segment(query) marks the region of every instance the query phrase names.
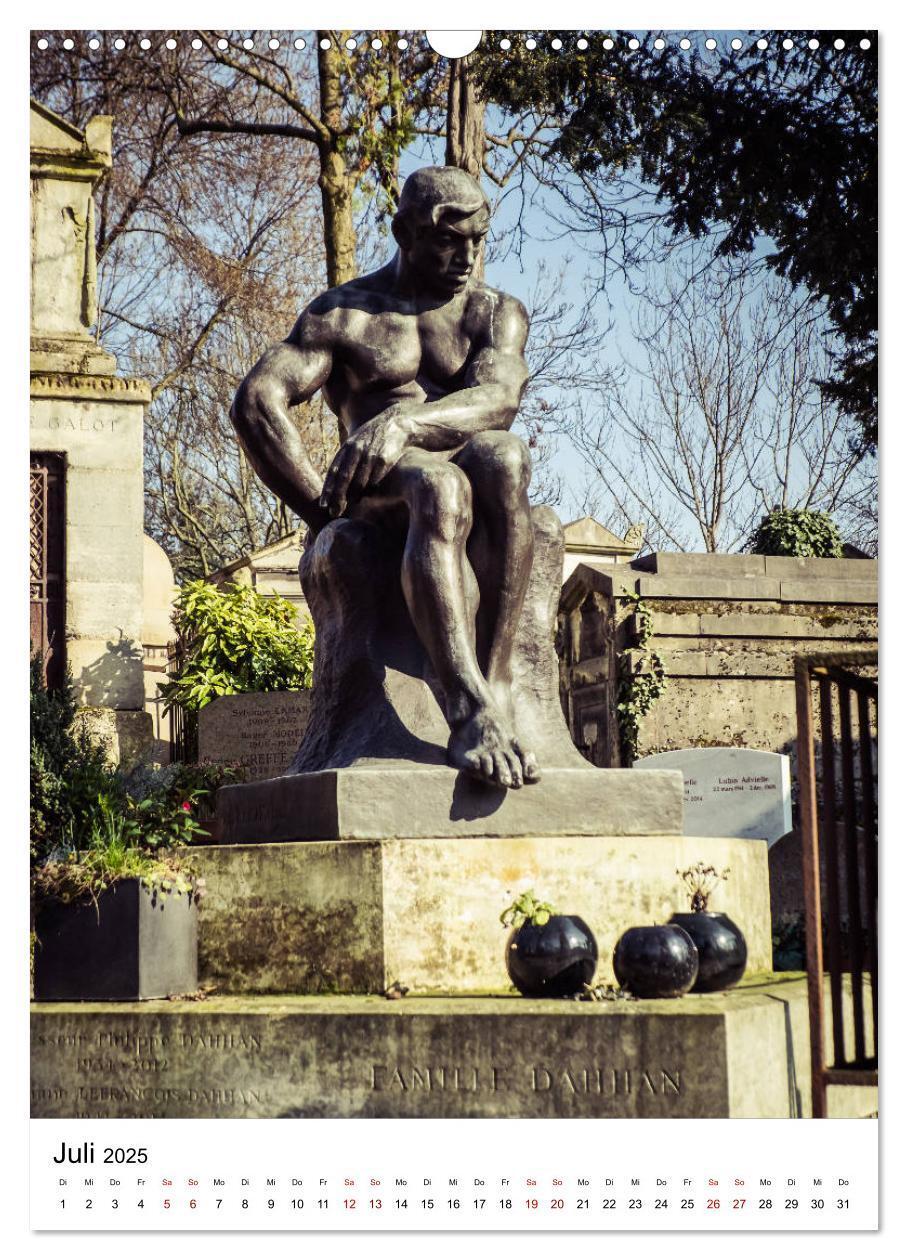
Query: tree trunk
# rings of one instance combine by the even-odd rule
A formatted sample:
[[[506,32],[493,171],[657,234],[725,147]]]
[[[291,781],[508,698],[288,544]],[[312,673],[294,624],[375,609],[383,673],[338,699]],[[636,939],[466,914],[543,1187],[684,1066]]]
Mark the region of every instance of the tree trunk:
[[[484,158],[484,106],[478,98],[469,66],[471,57],[452,59],[450,71],[447,110],[446,164],[464,169],[477,180],[481,180]]]
[[[460,167],[481,183],[485,151],[484,104],[479,100],[469,68],[470,56],[451,60],[447,107],[447,130],[445,159],[446,165]],[[480,280],[484,274],[484,246],[475,265],[474,274]]]
[[[335,35],[326,31],[317,31],[321,120],[330,130],[330,137],[318,142],[320,165],[319,185],[322,199],[327,277],[329,287],[334,287],[351,279],[356,275],[356,245],[353,215],[353,193],[354,181],[349,172],[342,152],[343,138],[341,134],[343,127],[341,81],[342,55]],[[320,45],[323,38],[331,42],[325,50]]]

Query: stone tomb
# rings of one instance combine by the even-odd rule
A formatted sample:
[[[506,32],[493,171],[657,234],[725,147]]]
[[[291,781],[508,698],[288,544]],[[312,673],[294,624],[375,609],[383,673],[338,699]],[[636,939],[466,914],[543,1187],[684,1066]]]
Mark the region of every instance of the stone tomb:
[[[684,749],[646,756],[634,762],[634,770],[681,770],[684,779],[683,833],[687,835],[736,837],[767,840],[770,845],[792,830],[790,767],[788,756],[754,749],[730,747]]]
[[[488,1117],[792,1118],[810,1114],[810,1079],[806,981],[774,975],[724,994],[691,995],[676,1001],[580,1003],[512,997],[485,998],[277,997],[214,998],[204,1002],[37,1004],[32,1013],[32,1115],[37,1118],[167,1117],[171,1118]],[[831,1103],[832,1114],[868,1115],[876,1109],[876,1089],[861,1089]]]
[[[217,697],[200,711],[198,717],[198,752],[201,761],[222,764],[239,763],[244,769],[247,781],[257,781],[283,773],[293,760],[305,730],[310,710],[310,691],[256,692]]]

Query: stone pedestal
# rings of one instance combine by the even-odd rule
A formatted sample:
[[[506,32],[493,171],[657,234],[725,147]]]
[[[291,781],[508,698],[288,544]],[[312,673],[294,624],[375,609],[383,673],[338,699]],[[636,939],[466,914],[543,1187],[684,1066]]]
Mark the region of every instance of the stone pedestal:
[[[567,768],[545,769],[540,783],[513,790],[488,787],[447,766],[426,767],[396,760],[385,763],[299,774],[222,788],[218,794],[217,839],[224,844],[296,841],[446,837],[505,837],[551,835],[610,835],[643,836],[681,833],[682,777],[679,771],[638,771]]]
[[[35,1004],[32,1017],[32,1116],[102,1118],[484,1117],[795,1118],[810,1114],[810,1078],[806,982],[801,978],[777,977],[724,994],[690,995],[675,1001],[581,1003],[504,998],[475,999],[348,997],[217,998],[202,1002]],[[867,1087],[830,1100],[832,1115],[869,1115],[877,1109],[876,1090]]]
[[[498,917],[520,892],[531,889],[562,911],[581,915],[596,935],[600,951],[599,976],[612,983],[611,956],[619,936],[630,926],[666,921],[676,911],[690,908],[676,872],[707,854],[715,866],[732,868],[730,877],[713,896],[711,905],[730,914],[747,939],[749,973],[772,968],[766,843],[745,840],[652,835],[632,837],[613,835],[376,840],[200,847],[192,851],[193,864],[206,879],[207,891],[200,905],[200,979],[222,992],[381,993],[397,979],[415,992],[468,993],[506,991],[509,985],[504,959],[507,934]]]

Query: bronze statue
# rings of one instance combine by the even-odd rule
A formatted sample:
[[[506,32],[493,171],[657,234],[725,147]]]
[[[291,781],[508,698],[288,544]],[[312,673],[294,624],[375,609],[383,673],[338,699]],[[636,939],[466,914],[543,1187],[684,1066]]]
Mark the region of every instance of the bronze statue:
[[[300,316],[287,340],[269,349],[242,382],[230,413],[239,437],[259,477],[318,535],[335,517],[370,522],[401,535],[401,585],[412,624],[435,672],[450,733],[446,752],[450,763],[493,786],[517,788],[539,780],[538,760],[514,726],[511,657],[533,563],[534,528],[528,496],[530,461],[526,445],[511,431],[529,373],[523,356],[529,324],[521,302],[486,285],[473,274],[490,222],[490,207],[478,183],[460,168],[430,167],[413,172],[404,185],[392,228],[399,250],[390,264],[320,295]],[[347,435],[322,484],[307,458],[288,409],[311,398],[319,389]]]

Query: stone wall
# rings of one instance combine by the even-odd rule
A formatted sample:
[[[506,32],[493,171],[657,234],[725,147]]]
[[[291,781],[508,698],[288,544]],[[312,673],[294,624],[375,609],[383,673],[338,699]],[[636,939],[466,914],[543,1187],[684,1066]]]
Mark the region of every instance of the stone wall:
[[[639,724],[639,756],[675,748],[736,745],[792,754],[796,735],[794,657],[800,654],[877,647],[877,566],[874,560],[826,560],[737,555],[655,553],[621,566],[580,566],[563,588],[559,618],[559,644],[563,701],[574,741],[594,764],[608,766],[623,764],[615,716],[617,681],[623,653],[633,662],[643,623],[640,600],[653,616],[651,646],[665,665],[667,689]]]

